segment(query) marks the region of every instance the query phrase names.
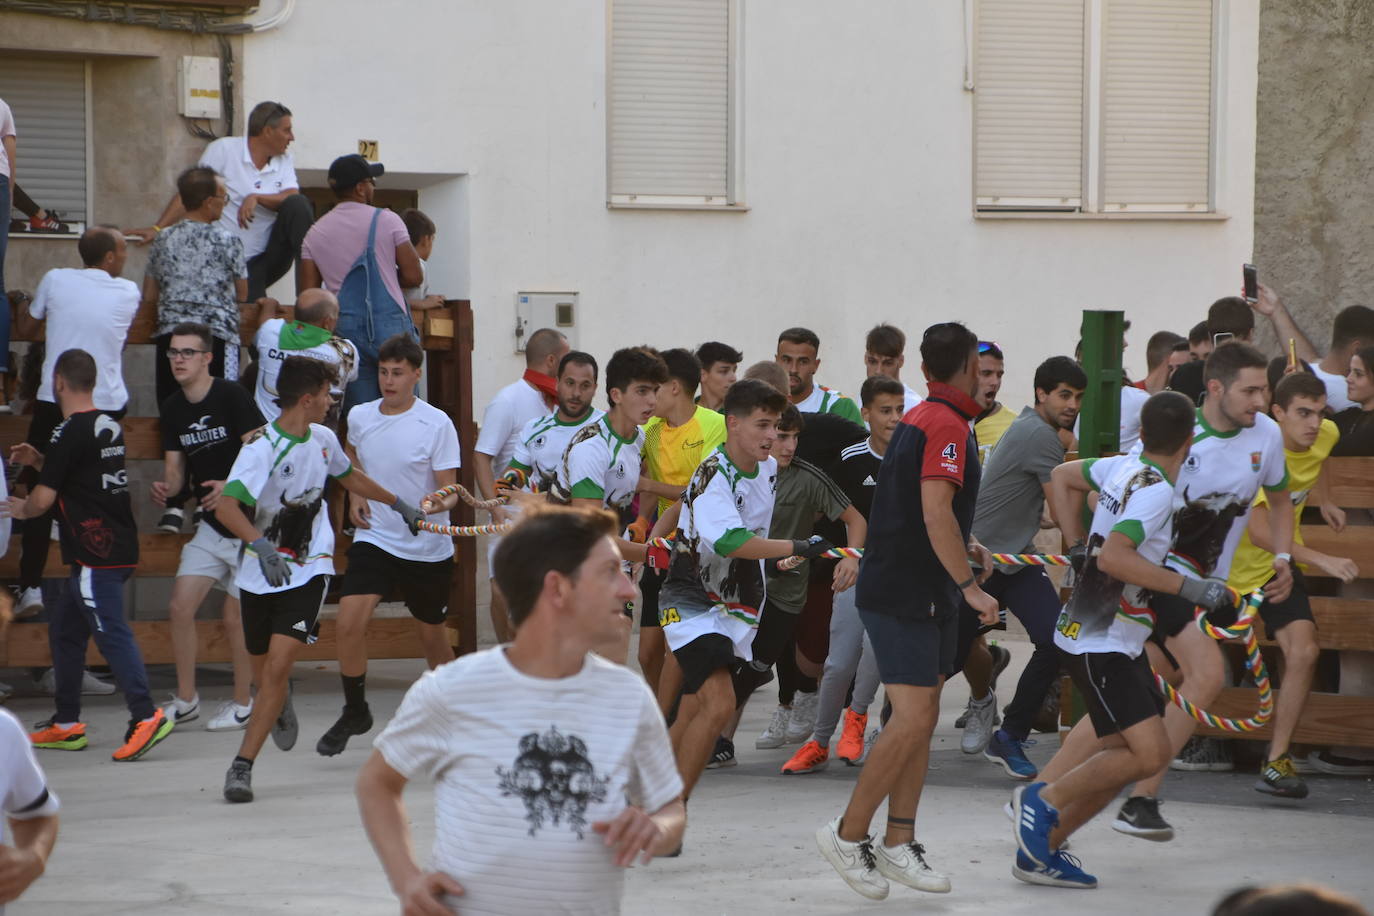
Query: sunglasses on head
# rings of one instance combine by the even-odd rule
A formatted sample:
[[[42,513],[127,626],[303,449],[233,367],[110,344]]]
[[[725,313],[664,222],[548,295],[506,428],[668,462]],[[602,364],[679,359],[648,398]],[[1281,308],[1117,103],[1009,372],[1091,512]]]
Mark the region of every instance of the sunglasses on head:
[[[987,353],[992,350],[996,350],[1000,352],[1002,349],[999,344],[993,341],[978,341],[978,351],[980,355]]]

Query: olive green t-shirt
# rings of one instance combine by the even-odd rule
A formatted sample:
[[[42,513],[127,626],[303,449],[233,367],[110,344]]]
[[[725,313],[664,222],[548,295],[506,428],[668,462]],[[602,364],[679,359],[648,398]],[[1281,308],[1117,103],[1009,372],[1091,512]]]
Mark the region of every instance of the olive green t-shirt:
[[[835,521],[850,504],[848,497],[827,475],[814,465],[800,459],[794,459],[790,465],[779,469],[769,538],[794,539],[811,537],[819,515]],[[806,599],[810,561],[805,561],[793,570],[771,577],[767,586],[767,597],[770,604],[788,613],[800,613]]]

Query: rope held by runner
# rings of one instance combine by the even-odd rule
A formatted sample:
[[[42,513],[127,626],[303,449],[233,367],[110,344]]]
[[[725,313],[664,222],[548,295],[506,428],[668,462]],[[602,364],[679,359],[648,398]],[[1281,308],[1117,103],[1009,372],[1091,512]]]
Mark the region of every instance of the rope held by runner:
[[[473,537],[483,535],[501,534],[510,530],[514,525],[510,524],[462,526],[445,525],[427,521],[421,521],[418,525],[420,530],[453,537]]]
[[[424,499],[434,502],[441,501],[450,495],[457,494],[462,501],[476,509],[491,509],[508,503],[508,497],[499,496],[492,499],[482,500],[474,496],[464,487],[460,484],[455,483],[441,488],[428,496]],[[483,531],[474,531],[473,534],[494,533]],[[491,527],[489,526],[474,526],[478,527]]]
[[[1254,630],[1259,608],[1264,599],[1263,591],[1255,591],[1246,597],[1237,622],[1230,627],[1219,627],[1209,622],[1202,610],[1197,611],[1196,622],[1201,630],[1217,640],[1243,638],[1246,654],[1246,666],[1252,675],[1259,694],[1257,711],[1251,717],[1242,719],[1219,716],[1198,707],[1180,694],[1159,675],[1155,674],[1156,682],[1169,700],[1200,723],[1226,731],[1239,733],[1254,731],[1264,726],[1272,717],[1275,707],[1271,683]]]

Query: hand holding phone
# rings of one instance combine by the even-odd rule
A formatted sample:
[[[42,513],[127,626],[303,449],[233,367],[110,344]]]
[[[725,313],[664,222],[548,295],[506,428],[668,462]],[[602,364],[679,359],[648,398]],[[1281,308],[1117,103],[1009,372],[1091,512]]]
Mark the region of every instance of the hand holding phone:
[[[1258,301],[1258,289],[1257,268],[1252,264],[1243,264],[1243,283],[1244,297],[1248,303],[1253,304]]]

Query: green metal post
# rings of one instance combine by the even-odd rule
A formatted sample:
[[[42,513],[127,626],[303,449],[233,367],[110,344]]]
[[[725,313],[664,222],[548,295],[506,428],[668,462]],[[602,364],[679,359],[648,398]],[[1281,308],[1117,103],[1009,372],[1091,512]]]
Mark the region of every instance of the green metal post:
[[[1123,379],[1122,362],[1124,335],[1124,312],[1118,311],[1084,310],[1081,328],[1081,364],[1087,377],[1088,384],[1080,414],[1078,447],[1079,457],[1084,458],[1113,454],[1119,451],[1120,417],[1120,390]]]

